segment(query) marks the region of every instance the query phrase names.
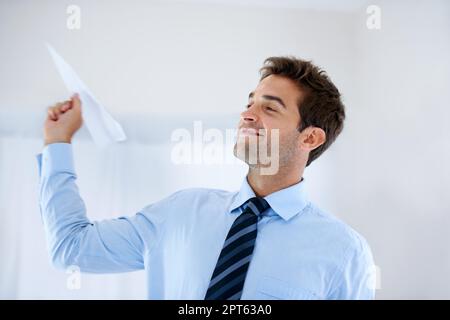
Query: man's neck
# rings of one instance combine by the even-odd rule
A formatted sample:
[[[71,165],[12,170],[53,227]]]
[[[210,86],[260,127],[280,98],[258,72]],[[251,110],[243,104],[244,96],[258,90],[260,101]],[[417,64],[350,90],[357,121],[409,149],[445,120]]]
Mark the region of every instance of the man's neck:
[[[250,168],[247,176],[247,180],[250,186],[253,190],[256,196],[263,197],[280,190],[287,188],[300,182],[303,174],[303,170],[295,170],[287,172],[283,170],[279,170],[278,174],[272,175],[262,175],[258,169]]]

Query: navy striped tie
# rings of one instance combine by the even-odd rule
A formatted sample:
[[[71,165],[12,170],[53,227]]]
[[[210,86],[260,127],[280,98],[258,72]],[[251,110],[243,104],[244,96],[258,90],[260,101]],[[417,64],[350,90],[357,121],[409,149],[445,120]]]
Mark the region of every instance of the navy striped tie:
[[[247,202],[244,210],[240,216],[235,220],[228,234],[211,279],[205,298],[205,300],[240,300],[247,272],[251,259],[257,234],[257,222],[262,213],[270,207],[267,201],[260,197],[254,197]]]

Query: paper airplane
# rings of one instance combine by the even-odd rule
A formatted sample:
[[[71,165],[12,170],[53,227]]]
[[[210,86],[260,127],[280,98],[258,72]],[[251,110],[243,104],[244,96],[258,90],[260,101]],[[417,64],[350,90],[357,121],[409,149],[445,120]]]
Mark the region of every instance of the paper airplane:
[[[103,147],[107,146],[113,143],[126,140],[126,136],[121,126],[106,110],[97,100],[92,93],[82,81],[73,69],[55,50],[51,45],[47,43],[47,47],[52,58],[70,94],[78,93],[82,104],[82,112],[83,120],[92,138],[97,145]]]

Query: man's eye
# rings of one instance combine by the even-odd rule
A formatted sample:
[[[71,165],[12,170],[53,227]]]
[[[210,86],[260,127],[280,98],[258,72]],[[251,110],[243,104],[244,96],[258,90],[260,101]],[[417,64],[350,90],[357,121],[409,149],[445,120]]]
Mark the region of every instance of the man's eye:
[[[246,109],[250,108],[251,105],[249,103],[246,107]]]
[[[271,111],[276,111],[276,110],[268,106],[267,105],[266,110]]]

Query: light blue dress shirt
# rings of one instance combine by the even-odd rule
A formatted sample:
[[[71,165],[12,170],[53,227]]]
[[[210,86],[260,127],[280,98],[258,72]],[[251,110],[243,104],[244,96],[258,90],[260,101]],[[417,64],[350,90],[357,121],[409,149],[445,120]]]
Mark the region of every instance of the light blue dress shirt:
[[[203,299],[227,234],[233,222],[241,213],[244,202],[255,195],[245,177],[239,192],[198,188],[181,190],[164,199],[145,207],[133,216],[95,222],[90,221],[86,214],[86,208],[77,188],[71,144],[56,143],[46,146],[38,157],[40,180],[40,207],[52,263],[60,269],[75,265],[83,272],[100,273],[123,272],[146,269],[148,299]],[[305,179],[299,183],[271,194],[265,197],[271,207],[259,222],[256,243],[243,290],[242,299],[372,299],[374,295],[374,265],[369,247],[363,237],[341,221],[318,208],[307,199]]]

